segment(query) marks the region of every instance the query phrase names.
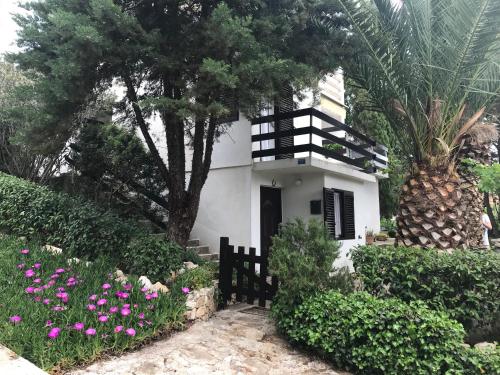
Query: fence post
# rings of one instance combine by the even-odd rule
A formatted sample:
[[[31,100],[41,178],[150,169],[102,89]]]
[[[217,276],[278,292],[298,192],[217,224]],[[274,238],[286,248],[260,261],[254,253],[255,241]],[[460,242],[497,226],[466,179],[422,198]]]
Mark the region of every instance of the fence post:
[[[227,291],[226,278],[227,280],[226,274],[228,269],[227,264],[227,248],[229,245],[229,237],[221,237],[220,240],[219,266],[219,286],[221,293],[221,300],[219,304],[219,308],[225,308],[227,305]]]
[[[252,304],[254,303],[255,293],[254,289],[255,271],[256,249],[250,246],[249,251],[249,264],[248,285],[247,302],[248,304]]]
[[[260,265],[259,286],[259,306],[261,307],[265,307],[266,305],[266,296],[267,282],[268,264],[267,257],[267,253],[261,251],[261,261]]]
[[[243,282],[243,278],[244,258],[245,248],[242,246],[238,246],[238,250],[237,257],[235,260],[235,265],[237,269],[236,288],[236,301],[241,302],[242,300]]]

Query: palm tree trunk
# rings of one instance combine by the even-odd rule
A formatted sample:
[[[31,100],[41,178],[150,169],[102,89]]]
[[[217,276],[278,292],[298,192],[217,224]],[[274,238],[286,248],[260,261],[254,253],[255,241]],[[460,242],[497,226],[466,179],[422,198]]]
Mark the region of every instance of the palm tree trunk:
[[[415,164],[402,189],[400,200],[400,204],[397,221],[398,230],[397,237],[397,244],[405,246],[421,246],[426,248],[435,247],[441,249],[448,249],[465,247],[467,238],[465,228],[465,206],[462,200],[462,193],[460,187],[460,179],[455,172],[449,172],[447,167],[434,167],[427,164]]]

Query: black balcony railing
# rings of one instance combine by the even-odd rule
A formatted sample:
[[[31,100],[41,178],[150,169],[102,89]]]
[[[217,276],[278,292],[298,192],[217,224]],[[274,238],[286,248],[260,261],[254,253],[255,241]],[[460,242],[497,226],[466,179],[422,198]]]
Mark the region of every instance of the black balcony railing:
[[[259,134],[252,134],[253,147],[252,158],[261,161],[264,157],[287,158],[298,153],[318,154],[328,158],[334,159],[356,167],[368,173],[373,173],[387,168],[387,148],[352,128],[342,123],[330,116],[314,108],[307,108],[294,111],[265,116],[256,118],[251,121],[252,126],[259,125]],[[282,120],[294,119],[309,116],[309,125],[295,126],[282,131],[279,125]],[[309,135],[308,141],[297,144],[289,140],[296,140],[295,136]],[[271,132],[261,133],[261,124],[273,124]],[[262,142],[267,140],[274,140],[274,146],[270,148],[263,148]],[[332,134],[343,130],[347,136],[341,137]],[[320,119],[320,127],[314,119]],[[339,145],[333,147],[327,145]],[[313,143],[313,136],[316,136]],[[284,138],[288,141],[283,142]]]

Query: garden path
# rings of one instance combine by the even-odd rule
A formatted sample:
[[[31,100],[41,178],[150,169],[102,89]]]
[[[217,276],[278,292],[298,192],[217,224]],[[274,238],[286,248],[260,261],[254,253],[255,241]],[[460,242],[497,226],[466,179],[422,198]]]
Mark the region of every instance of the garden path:
[[[267,316],[263,316],[261,311],[246,305],[235,305],[228,309],[217,312],[215,316],[206,322],[198,322],[187,330],[176,334],[169,338],[154,343],[137,351],[96,363],[86,368],[72,371],[70,375],[87,375],[91,374],[102,375],[148,375],[171,374],[185,375],[228,374],[273,374],[277,375],[292,374],[316,374],[349,375],[345,373],[336,372],[325,362],[294,350],[280,337],[276,334],[273,324]]]

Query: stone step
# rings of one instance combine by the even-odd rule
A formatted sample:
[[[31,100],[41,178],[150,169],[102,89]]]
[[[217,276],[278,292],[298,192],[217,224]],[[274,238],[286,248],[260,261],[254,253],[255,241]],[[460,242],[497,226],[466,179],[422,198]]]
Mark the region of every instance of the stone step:
[[[203,260],[210,261],[218,261],[219,259],[219,254],[214,254],[208,253],[210,254],[200,254],[200,256]]]
[[[198,239],[189,239],[187,243],[187,247],[195,247],[200,246],[200,240]]]
[[[187,248],[188,250],[192,250],[198,254],[199,255],[205,254],[209,254],[210,252],[209,246],[188,246]]]

